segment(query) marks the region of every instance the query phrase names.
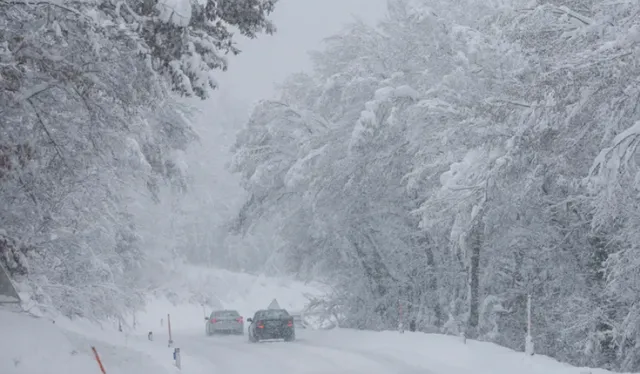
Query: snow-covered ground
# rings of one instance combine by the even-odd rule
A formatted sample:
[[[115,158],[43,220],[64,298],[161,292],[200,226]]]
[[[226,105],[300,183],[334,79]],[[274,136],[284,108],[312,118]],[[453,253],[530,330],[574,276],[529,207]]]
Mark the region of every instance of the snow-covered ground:
[[[94,358],[91,347],[95,346],[109,374],[148,373],[156,373],[161,374],[173,372],[171,358],[165,347],[147,345],[143,345],[141,340],[133,337],[128,338],[119,334],[115,331],[104,331],[97,327],[80,323],[72,323],[58,319],[54,324],[50,318],[35,318],[22,313],[0,310],[0,374],[53,374],[100,373],[98,364]]]
[[[416,333],[372,332],[341,329],[325,330],[298,330],[296,343],[281,342],[250,344],[245,337],[231,336],[205,337],[203,309],[199,304],[174,306],[165,299],[151,302],[146,312],[137,314],[138,329],[129,333],[119,332],[111,326],[100,327],[85,321],[70,321],[63,318],[35,318],[25,314],[0,309],[0,374],[52,374],[101,373],[90,348],[95,345],[108,374],[163,374],[167,373],[204,374],[218,373],[233,374],[261,373],[296,374],[418,374],[604,374],[608,371],[575,368],[542,356],[530,356],[488,343],[469,341],[465,344],[457,337]],[[248,316],[256,309],[264,308],[275,297],[284,308],[301,309],[306,300],[305,293],[319,293],[311,286],[292,281],[219,271],[192,269],[189,282],[208,283],[221,306],[237,309]],[[182,370],[175,368],[171,349],[167,344],[166,320],[161,327],[159,320],[171,312],[174,346],[181,348]],[[154,331],[154,341],[149,341],[146,335],[148,330]]]

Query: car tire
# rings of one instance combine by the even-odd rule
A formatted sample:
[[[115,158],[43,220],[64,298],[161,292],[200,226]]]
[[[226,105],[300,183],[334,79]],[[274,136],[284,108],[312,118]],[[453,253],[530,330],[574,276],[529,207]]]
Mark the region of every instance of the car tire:
[[[296,337],[295,339],[295,334],[285,337],[285,342],[291,342],[295,341]]]

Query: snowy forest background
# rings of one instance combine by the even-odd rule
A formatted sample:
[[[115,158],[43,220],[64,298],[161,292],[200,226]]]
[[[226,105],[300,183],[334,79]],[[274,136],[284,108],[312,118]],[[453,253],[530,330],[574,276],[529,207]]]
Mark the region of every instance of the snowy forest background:
[[[216,102],[202,114],[188,97],[205,98],[216,85],[210,72],[226,69],[225,52],[235,52],[231,30],[250,36],[275,30],[265,17],[273,10],[274,0],[184,2],[181,9],[135,0],[112,2],[0,0],[0,254],[13,279],[40,305],[52,307],[72,316],[119,317],[144,304],[144,295],[179,273],[181,261],[325,281],[335,290],[321,302],[346,328],[395,329],[401,304],[407,321],[414,319],[420,331],[446,332],[455,320],[463,322],[467,336],[524,350],[527,294],[532,294],[535,351],[575,364],[621,370],[640,370],[640,185],[640,3],[635,0],[388,0],[388,15],[375,28],[358,21],[327,40],[325,49],[312,53],[314,70],[294,75],[281,84],[279,96],[257,104],[252,113],[237,113],[232,103]]]

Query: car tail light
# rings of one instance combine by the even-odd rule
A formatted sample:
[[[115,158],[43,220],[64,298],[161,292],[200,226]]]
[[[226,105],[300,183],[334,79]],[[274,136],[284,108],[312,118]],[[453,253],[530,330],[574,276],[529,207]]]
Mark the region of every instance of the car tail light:
[[[258,328],[262,329],[264,328],[264,324],[263,321],[259,321],[257,325]]]
[[[209,321],[212,323],[216,323],[217,321],[217,319],[215,318],[213,318]]]
[[[289,319],[287,327],[288,326],[289,327],[293,327],[293,322],[294,321],[290,320]]]
[[[236,322],[243,323],[243,317],[242,316],[236,319],[238,321]]]

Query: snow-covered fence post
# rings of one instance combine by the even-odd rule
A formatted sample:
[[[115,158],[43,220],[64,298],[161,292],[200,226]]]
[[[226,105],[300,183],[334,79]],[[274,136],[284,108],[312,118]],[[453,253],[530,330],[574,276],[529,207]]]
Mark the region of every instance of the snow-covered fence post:
[[[153,332],[151,331],[149,331],[148,335],[148,339],[149,341],[153,341]]]
[[[531,294],[527,294],[527,333],[525,341],[525,353],[530,356],[534,355],[534,345],[531,334],[532,326],[532,320],[531,311],[532,307],[531,302]]]
[[[181,369],[181,361],[180,348],[175,348],[174,350],[173,357],[174,355],[175,364],[178,369]]]
[[[171,329],[170,314],[167,314],[168,332],[169,336],[168,347],[172,347],[173,343]]]

